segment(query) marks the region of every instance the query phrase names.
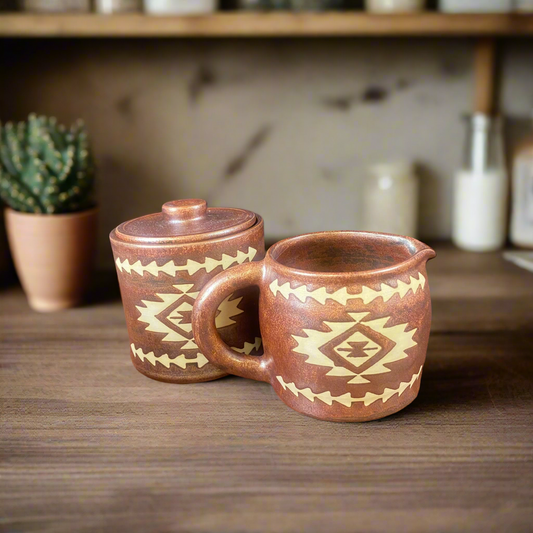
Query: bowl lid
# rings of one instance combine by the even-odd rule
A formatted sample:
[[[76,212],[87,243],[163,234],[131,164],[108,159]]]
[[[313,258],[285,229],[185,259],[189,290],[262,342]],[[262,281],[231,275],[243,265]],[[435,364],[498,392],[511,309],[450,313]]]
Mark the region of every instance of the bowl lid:
[[[162,207],[162,212],[143,216],[123,223],[116,228],[116,236],[121,240],[141,244],[174,244],[203,241],[238,233],[254,225],[256,221],[256,214],[246,210],[234,208],[208,208],[205,200],[197,199],[184,199],[167,202]]]

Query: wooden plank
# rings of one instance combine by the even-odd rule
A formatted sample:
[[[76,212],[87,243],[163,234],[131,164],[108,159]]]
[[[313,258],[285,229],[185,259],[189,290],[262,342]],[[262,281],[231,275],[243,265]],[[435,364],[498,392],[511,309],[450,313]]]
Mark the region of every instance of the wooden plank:
[[[454,15],[434,13],[391,15],[371,15],[359,12],[300,13],[273,12],[269,13],[219,13],[207,16],[178,17],[174,16],[150,16],[138,14],[107,15],[87,14],[29,14],[17,13],[0,15],[0,35],[16,37],[212,37],[357,36],[460,36],[503,35],[508,36],[533,35],[533,15],[469,14]]]
[[[209,383],[181,386],[154,382],[135,371],[129,359],[124,317],[112,274],[99,277],[88,306],[55,314],[31,313],[19,288],[0,290],[0,514],[3,531],[70,533],[77,531],[179,532],[388,531],[430,532],[470,530],[528,531],[533,523],[533,322],[533,275],[502,260],[501,254],[469,254],[447,247],[437,247],[438,257],[428,266],[435,317],[419,398],[401,413],[379,421],[362,424],[337,424],[317,421],[292,412],[276,396],[270,385],[232,377]]]
[[[363,424],[332,424],[303,417],[286,407],[267,384],[233,378],[190,386],[175,386],[152,381],[138,374],[129,362],[123,324],[108,320],[100,307],[56,316],[51,332],[34,316],[26,330],[7,331],[1,349],[0,388],[1,416],[0,511],[5,531],[43,532],[102,531],[154,532],[163,531],[413,531],[439,532],[464,529],[464,525],[475,523],[479,530],[527,531],[533,517],[533,366],[531,338],[526,335],[493,334],[433,335],[419,398],[403,412],[378,422]],[[91,314],[92,320],[76,320],[75,315]]]
[[[470,253],[461,251],[450,245],[436,247],[438,256],[427,265],[433,305],[432,332],[456,332],[533,330],[533,274],[504,260],[501,252],[489,253]]]

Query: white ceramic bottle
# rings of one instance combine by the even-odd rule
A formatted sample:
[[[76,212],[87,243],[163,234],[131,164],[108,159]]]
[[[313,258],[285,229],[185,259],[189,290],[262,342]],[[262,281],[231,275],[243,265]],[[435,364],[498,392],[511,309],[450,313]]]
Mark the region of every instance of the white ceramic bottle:
[[[471,116],[464,166],[455,175],[452,240],[459,247],[466,250],[480,252],[497,250],[504,246],[506,236],[507,216],[508,181],[505,163],[500,119],[479,113]]]
[[[419,184],[413,164],[405,162],[396,162],[398,163],[378,164],[370,168],[370,175],[364,187],[363,228],[368,231],[374,231],[416,237],[417,231]]]
[[[513,163],[512,190],[512,208],[510,234],[511,241],[516,245],[522,247],[533,248],[533,135],[520,146],[516,152]]]

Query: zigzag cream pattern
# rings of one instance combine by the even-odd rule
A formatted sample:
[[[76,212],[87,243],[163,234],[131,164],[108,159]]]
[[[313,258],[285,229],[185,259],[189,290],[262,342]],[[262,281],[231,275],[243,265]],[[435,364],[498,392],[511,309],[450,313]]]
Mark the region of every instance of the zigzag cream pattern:
[[[297,388],[293,382],[287,384],[281,376],[276,376],[279,382],[284,390],[290,390],[295,396],[302,395],[312,402],[317,398],[324,403],[331,406],[334,401],[339,403],[347,407],[351,407],[353,403],[359,402],[363,402],[364,406],[367,407],[376,401],[381,399],[384,404],[397,393],[400,397],[408,387],[411,388],[420,376],[422,372],[422,365],[418,372],[412,376],[411,380],[407,382],[401,382],[399,386],[395,389],[385,388],[382,394],[377,394],[368,391],[363,397],[353,397],[348,392],[340,396],[332,396],[331,391],[325,391],[321,393],[315,393],[308,387],[304,389]]]
[[[171,364],[179,367],[185,369],[188,364],[196,364],[200,369],[209,362],[205,356],[200,352],[197,353],[195,358],[188,358],[183,354],[178,355],[176,358],[172,359],[166,353],[156,357],[153,351],[146,353],[143,352],[142,348],[136,348],[132,342],[131,347],[132,353],[142,361],[146,360],[156,367],[156,362],[158,362],[169,369]]]
[[[146,353],[140,348],[136,348],[132,342],[131,347],[132,353],[142,361],[147,360],[154,366],[156,362],[158,362],[169,369],[171,364],[178,366],[184,370],[188,364],[196,364],[200,369],[210,361],[200,352],[196,353],[196,358],[186,358],[185,354],[181,354],[171,360],[167,353],[156,357],[153,351]],[[245,342],[243,348],[231,347],[234,351],[248,355],[254,350],[258,350],[261,346],[262,342],[262,338],[256,337],[254,343]]]
[[[396,288],[384,283],[381,284],[381,288],[377,291],[365,286],[362,287],[362,292],[357,296],[362,299],[364,304],[368,304],[378,297],[382,297],[384,302],[386,302],[392,298],[395,294],[399,294],[400,298],[404,298],[407,293],[412,290],[415,295],[419,288],[424,288],[426,280],[424,276],[420,273],[418,273],[418,279],[411,276],[408,284],[398,279]]]
[[[262,340],[260,337],[256,337],[254,343],[251,343],[245,342],[243,348],[239,348],[233,347],[231,349],[239,353],[243,353],[244,354],[249,355],[254,349],[258,351],[261,346],[262,342]]]
[[[216,316],[215,321],[216,328],[219,329],[236,323],[237,322],[231,318],[245,312],[238,307],[239,304],[244,297],[241,297],[230,300],[233,296],[232,294],[222,301],[218,308],[219,314]]]
[[[155,260],[146,265],[142,265],[140,259],[131,265],[127,258],[124,262],[118,257],[115,262],[119,271],[130,274],[134,272],[141,276],[146,272],[157,278],[161,272],[173,277],[180,271],[187,271],[188,275],[192,275],[204,268],[208,274],[220,265],[224,271],[235,263],[241,264],[248,260],[251,262],[257,253],[256,249],[249,247],[247,252],[237,251],[237,255],[234,257],[223,253],[221,260],[212,259],[208,257],[201,263],[188,259],[186,265],[178,266],[172,260],[159,267]]]
[[[275,297],[279,293],[287,300],[291,294],[303,303],[305,302],[307,298],[311,298],[324,305],[327,300],[332,300],[344,305],[350,300],[357,299],[361,299],[365,305],[380,297],[386,302],[396,294],[403,298],[411,291],[415,294],[419,288],[425,288],[426,278],[420,273],[418,273],[418,279],[410,275],[410,283],[406,283],[398,279],[396,288],[382,282],[380,289],[375,290],[363,285],[361,292],[357,294],[349,294],[345,286],[332,293],[328,293],[325,287],[321,287],[312,291],[308,290],[305,284],[296,288],[292,289],[289,281],[280,286],[278,279],[274,279],[269,287]]]
[[[269,287],[275,297],[279,293],[287,299],[289,299],[289,295],[294,295],[299,300],[304,303],[308,297],[312,298],[324,305],[329,298],[345,306],[349,299],[353,299],[358,297],[348,293],[346,287],[341,288],[333,293],[328,293],[325,287],[321,287],[313,291],[309,291],[305,285],[302,285],[294,289],[292,289],[289,281],[280,286],[277,278],[273,280]]]

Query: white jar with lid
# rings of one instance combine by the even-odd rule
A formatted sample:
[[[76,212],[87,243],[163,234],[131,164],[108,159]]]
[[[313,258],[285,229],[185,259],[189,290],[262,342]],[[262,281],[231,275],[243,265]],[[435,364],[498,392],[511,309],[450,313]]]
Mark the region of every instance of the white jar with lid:
[[[408,162],[395,162],[374,165],[369,170],[370,174],[364,189],[363,226],[364,230],[382,232],[415,237],[417,233],[419,182],[413,164]]]

